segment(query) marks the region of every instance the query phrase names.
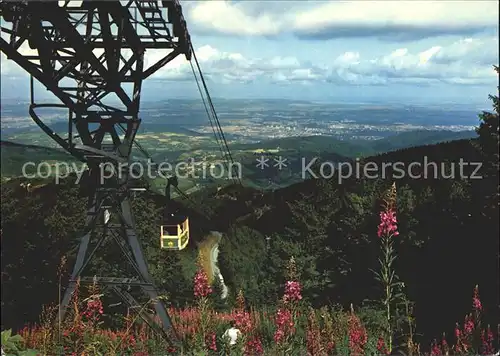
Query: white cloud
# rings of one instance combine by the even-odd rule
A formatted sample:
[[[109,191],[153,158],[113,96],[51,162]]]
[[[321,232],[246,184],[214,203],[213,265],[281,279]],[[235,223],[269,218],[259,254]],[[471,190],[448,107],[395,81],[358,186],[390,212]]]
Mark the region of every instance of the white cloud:
[[[364,58],[357,52],[346,52],[321,64],[306,63],[292,57],[256,58],[246,58],[242,54],[223,52],[209,46],[203,46],[197,51],[204,74],[214,81],[235,82],[269,81],[278,83],[293,82],[314,82],[321,81],[360,84],[383,84],[398,83],[429,84],[440,82],[455,84],[490,84],[497,80],[491,66],[496,62],[487,62],[493,58],[498,58],[498,50],[494,51],[498,46],[498,38],[486,38],[484,39],[467,39],[442,46],[434,46],[421,51],[411,51],[407,48],[398,48],[383,56],[372,58],[368,57]],[[186,78],[192,77],[188,63],[182,63],[174,68],[167,66],[156,73],[154,77],[165,80],[176,80],[182,72]],[[484,49],[478,52],[478,48]]]
[[[492,68],[494,61],[488,62],[494,53],[493,48],[498,48],[498,39],[494,38],[480,40],[472,39],[462,40],[447,46],[435,46],[420,52],[412,52],[405,48],[400,48],[382,57],[365,60],[345,61],[346,54],[331,62],[339,67],[333,66],[329,78],[344,79],[348,81],[356,80],[366,84],[373,83],[377,84],[394,82],[417,83],[424,83],[431,84],[437,82],[442,82],[454,84],[490,84],[496,81],[496,74]],[[477,44],[488,51],[477,52]],[[498,49],[495,57],[498,58]],[[346,57],[352,57],[351,53]]]
[[[395,48],[385,55],[377,57],[363,57],[359,52],[349,51],[334,57],[325,59],[324,63],[303,62],[294,57],[249,58],[239,53],[222,51],[209,45],[198,47],[196,53],[205,77],[213,81],[225,84],[232,83],[270,82],[284,84],[293,82],[302,83],[328,82],[342,84],[348,83],[360,85],[388,85],[392,83],[425,84],[435,83],[492,85],[497,81],[496,74],[490,66],[498,59],[498,38],[467,38],[450,44],[433,46],[417,51],[405,47]],[[157,80],[170,81],[194,81],[190,65],[182,55],[178,57],[151,76]],[[2,78],[21,76],[24,71],[12,62],[2,58]],[[147,67],[162,59],[167,53],[159,50],[147,50],[145,60]],[[32,51],[25,47],[24,51]]]
[[[429,0],[371,1],[326,1],[289,2],[285,1],[264,3],[253,1],[244,2],[218,1],[208,1],[191,3],[184,7],[190,28],[196,30],[197,25],[203,29],[198,34],[210,34],[214,31],[225,34],[249,36],[271,36],[286,32],[310,38],[373,37],[404,39],[412,39],[428,37],[435,35],[457,34],[461,35],[477,33],[489,28],[498,31],[498,18],[499,14],[497,1],[433,1]]]
[[[435,61],[443,64],[452,63],[456,61],[463,61],[465,57],[469,62],[474,62],[486,65],[490,65],[498,62],[498,38],[492,37],[493,38],[477,39],[468,38],[460,40],[445,48],[440,48],[440,50],[435,57]],[[497,51],[492,51],[494,47]]]
[[[187,14],[189,14],[188,22],[191,19],[200,24],[208,27],[220,32],[227,33],[234,33],[246,35],[261,35],[259,34],[273,35],[278,34],[281,29],[281,22],[276,21],[276,17],[271,14],[263,14],[257,17],[250,16],[245,10],[244,3],[235,4],[225,1],[203,1],[187,7]]]

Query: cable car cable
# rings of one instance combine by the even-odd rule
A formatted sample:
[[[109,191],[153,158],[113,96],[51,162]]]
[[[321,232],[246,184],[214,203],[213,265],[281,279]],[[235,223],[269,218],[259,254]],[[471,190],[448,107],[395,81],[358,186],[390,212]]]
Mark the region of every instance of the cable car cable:
[[[220,132],[222,138],[226,149],[228,153],[231,164],[234,164],[234,162],[226,139],[216,112],[205,80],[202,72],[195,52],[192,43],[190,45],[193,56],[195,60],[196,65],[199,72],[200,78],[204,87],[206,96],[216,123]],[[241,186],[241,181],[238,175],[237,180]]]
[[[216,139],[217,144],[221,153],[222,157],[225,158],[226,154],[223,149],[222,143],[220,138],[220,134],[215,128],[212,118],[210,114],[201,89],[195,70],[191,61],[189,61],[194,78],[200,95],[208,118],[214,135]],[[228,170],[226,161],[224,161],[224,165],[226,166],[226,170]]]

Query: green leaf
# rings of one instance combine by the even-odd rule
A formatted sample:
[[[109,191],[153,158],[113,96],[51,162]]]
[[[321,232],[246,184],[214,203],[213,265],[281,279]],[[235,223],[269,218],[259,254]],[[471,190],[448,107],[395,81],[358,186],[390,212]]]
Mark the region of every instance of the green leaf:
[[[14,342],[21,342],[23,341],[23,337],[22,339],[21,335],[14,335],[9,338],[9,341]]]
[[[22,351],[21,351],[17,354],[20,356],[36,356],[40,354],[37,350],[29,349],[28,350]]]
[[[2,331],[1,334],[1,338],[2,344],[6,343],[9,339],[10,338],[12,333],[12,329],[7,329],[9,330]]]

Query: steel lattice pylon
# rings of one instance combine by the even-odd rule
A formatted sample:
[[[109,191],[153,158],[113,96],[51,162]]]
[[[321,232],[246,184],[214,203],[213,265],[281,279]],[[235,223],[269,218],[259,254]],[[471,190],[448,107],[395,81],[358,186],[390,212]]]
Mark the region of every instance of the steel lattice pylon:
[[[136,232],[129,199],[130,187],[130,171],[104,183],[100,176],[100,165],[129,162],[132,145],[141,121],[138,117],[142,81],[182,53],[190,61],[192,47],[181,7],[177,0],[161,1],[135,1],[0,1],[0,14],[2,21],[1,51],[29,73],[32,79],[32,97],[29,112],[35,122],[64,149],[87,164],[92,188],[89,198],[86,224],[71,278],[62,303],[62,311],[66,310],[78,279],[83,283],[92,282],[95,278],[81,277],[83,271],[104,240],[110,237],[116,241],[137,272],[138,279],[98,277],[96,282],[118,293],[130,306],[138,303],[124,287],[137,286],[154,302],[156,311],[162,325],[161,329],[171,341],[175,341],[171,321],[150,276]],[[35,112],[40,107],[68,108],[68,137],[54,133]],[[36,104],[33,96],[33,78],[38,80],[61,101],[56,104]],[[169,49],[169,53],[146,69],[144,58],[146,49]],[[89,253],[90,241],[98,230],[99,237],[93,251]],[[117,97],[118,104],[108,104],[103,101],[112,93]],[[125,87],[129,83],[134,86],[130,96]],[[31,50],[21,49],[26,42]],[[146,316],[142,316],[153,325],[157,325]],[[111,139],[108,144],[104,139],[107,134]],[[120,138],[119,129],[125,132]],[[108,219],[110,212],[113,219]]]

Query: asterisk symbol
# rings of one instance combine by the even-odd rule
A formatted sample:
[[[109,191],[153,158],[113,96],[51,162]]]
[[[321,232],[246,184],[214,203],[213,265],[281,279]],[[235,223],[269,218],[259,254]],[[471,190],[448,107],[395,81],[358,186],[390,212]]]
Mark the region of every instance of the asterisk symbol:
[[[265,156],[261,156],[261,157],[255,160],[259,163],[257,163],[256,167],[262,169],[262,170],[270,165],[267,163],[269,160],[270,159],[263,157]]]
[[[279,156],[278,159],[274,159],[274,161],[277,163],[273,165],[275,166],[273,167],[278,167],[279,171],[280,170],[286,167],[288,165],[285,163],[287,160],[288,159],[281,157],[283,156]]]

